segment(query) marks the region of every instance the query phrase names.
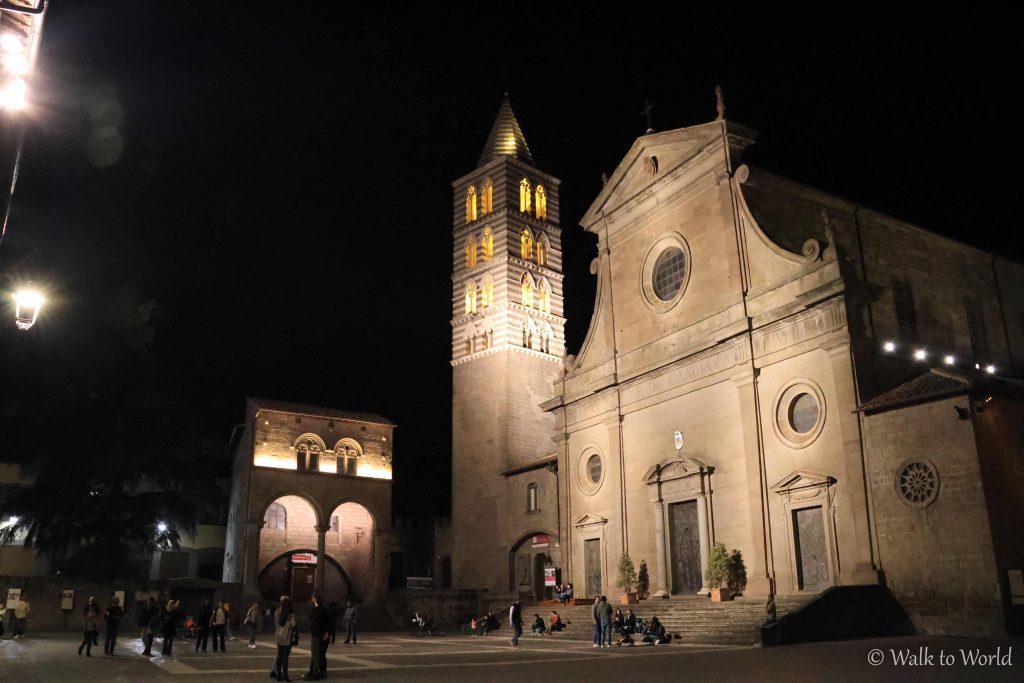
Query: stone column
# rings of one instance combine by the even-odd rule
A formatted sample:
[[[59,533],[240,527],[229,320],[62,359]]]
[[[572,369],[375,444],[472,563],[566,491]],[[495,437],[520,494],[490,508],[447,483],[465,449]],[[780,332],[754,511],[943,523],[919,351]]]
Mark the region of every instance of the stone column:
[[[697,496],[698,525],[701,568],[701,576],[702,580],[699,594],[706,595],[710,592],[706,582],[706,572],[710,555],[710,538],[709,517],[707,507],[707,494],[701,491]]]
[[[326,570],[326,551],[325,553],[326,540],[325,536],[330,527],[326,525],[316,525],[315,529],[317,533],[317,562],[315,574],[315,590],[322,595]]]
[[[264,519],[248,520],[245,527],[244,561],[242,581],[243,585],[243,596],[249,597],[259,595],[257,580],[259,569],[260,539],[260,532],[265,523]]]
[[[668,570],[666,558],[664,512],[663,502],[655,499],[652,503],[654,510],[655,543],[656,563],[655,585],[657,589],[652,593],[653,597],[668,599],[670,594],[669,587]]]

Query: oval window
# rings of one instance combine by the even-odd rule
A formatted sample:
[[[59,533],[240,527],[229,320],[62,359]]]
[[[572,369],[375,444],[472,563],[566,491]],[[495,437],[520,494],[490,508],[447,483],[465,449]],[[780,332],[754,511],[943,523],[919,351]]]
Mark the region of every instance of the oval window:
[[[601,481],[602,468],[602,464],[600,456],[596,454],[590,456],[587,462],[587,475],[591,482],[596,485]]]
[[[799,434],[806,434],[813,430],[817,424],[819,415],[819,406],[817,400],[812,394],[806,393],[801,393],[790,403],[789,412],[789,421],[792,428]]]

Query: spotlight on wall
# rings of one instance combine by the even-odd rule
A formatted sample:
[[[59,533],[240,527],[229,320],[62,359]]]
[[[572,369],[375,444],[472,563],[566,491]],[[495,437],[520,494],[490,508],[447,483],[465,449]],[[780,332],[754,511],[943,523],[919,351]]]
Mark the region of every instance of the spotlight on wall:
[[[913,355],[915,360],[922,361],[926,360],[927,356],[927,352],[923,349],[915,350]]]
[[[891,353],[896,350],[896,346],[895,342],[891,341],[886,341],[883,345],[883,350],[886,352]]]
[[[985,371],[989,374],[995,374],[996,370],[995,366],[990,364],[985,367]]]
[[[950,366],[955,364],[955,357],[951,355],[946,355],[944,358],[944,362],[945,364]]]

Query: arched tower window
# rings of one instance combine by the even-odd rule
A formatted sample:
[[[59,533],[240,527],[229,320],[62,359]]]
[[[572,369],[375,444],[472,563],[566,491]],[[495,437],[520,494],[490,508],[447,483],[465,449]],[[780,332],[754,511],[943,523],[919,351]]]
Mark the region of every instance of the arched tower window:
[[[522,296],[521,300],[524,307],[532,308],[534,304],[534,294],[535,286],[533,278],[529,273],[524,273],[521,283]]]
[[[264,528],[269,529],[287,529],[287,513],[285,508],[282,504],[274,502],[267,509],[264,519]]]
[[[528,261],[532,260],[533,244],[534,244],[532,232],[527,228],[523,228],[520,235],[521,241],[521,258]]]
[[[490,178],[486,178],[483,182],[481,194],[481,211],[483,215],[487,215],[493,211],[493,183]]]
[[[466,347],[465,351],[468,356],[476,352],[475,346],[476,342],[477,330],[476,326],[471,322],[465,329],[464,336]]]
[[[530,182],[527,178],[523,178],[520,183],[520,212],[529,212],[531,209],[531,197],[532,195]]]
[[[337,473],[342,475],[355,476],[357,472],[357,463],[359,458],[363,455],[361,447],[357,441],[349,438],[346,438],[339,441],[335,447],[335,452],[337,460]]]
[[[465,249],[465,259],[467,268],[471,268],[475,267],[477,258],[477,247],[475,238],[472,236],[467,237]]]
[[[481,300],[480,302],[481,308],[486,308],[494,305],[494,284],[493,277],[489,274],[484,277],[481,287]]]
[[[295,445],[297,470],[302,471],[319,471],[319,459],[321,452],[325,449],[319,438],[311,435],[304,435],[298,439]]]
[[[523,347],[526,348],[533,349],[535,344],[537,341],[537,328],[535,323],[532,318],[527,318],[523,324]]]
[[[478,328],[482,343],[482,349],[486,350],[493,346],[493,323],[490,318],[485,318]]]
[[[537,308],[546,313],[550,313],[550,287],[545,279],[539,281],[538,287]]]
[[[474,281],[470,281],[466,286],[465,295],[465,313],[470,314],[475,312],[477,308],[477,304],[476,285]]]
[[[481,243],[481,257],[486,261],[493,259],[493,246],[494,242],[493,233],[489,227],[486,226],[482,234]]]
[[[554,335],[551,326],[546,321],[539,327],[540,346],[540,350],[545,353],[551,353],[551,342]]]
[[[474,221],[477,219],[477,192],[475,186],[469,186],[466,198],[466,223]]]
[[[550,244],[546,235],[541,232],[536,241],[536,263],[544,267],[547,263],[548,253],[550,248]]]
[[[535,192],[535,210],[536,218],[543,220],[547,220],[546,196],[546,192],[542,185],[537,185]]]

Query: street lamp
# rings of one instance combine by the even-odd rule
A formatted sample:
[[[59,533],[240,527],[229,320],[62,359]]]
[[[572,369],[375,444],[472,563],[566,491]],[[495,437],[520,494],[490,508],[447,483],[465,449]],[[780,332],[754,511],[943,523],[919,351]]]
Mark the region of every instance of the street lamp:
[[[36,290],[25,288],[14,293],[16,325],[21,330],[27,330],[35,324],[40,310],[45,300]]]

